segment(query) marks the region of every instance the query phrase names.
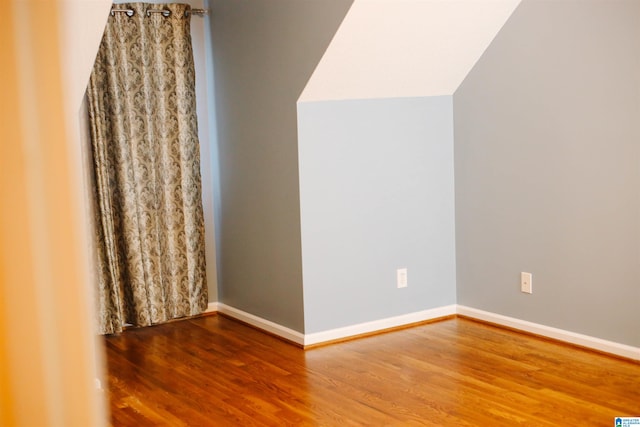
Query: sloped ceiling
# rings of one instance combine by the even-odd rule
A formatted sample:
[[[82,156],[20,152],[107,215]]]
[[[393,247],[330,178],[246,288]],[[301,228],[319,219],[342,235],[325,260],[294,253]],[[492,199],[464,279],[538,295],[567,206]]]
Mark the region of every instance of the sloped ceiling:
[[[329,100],[452,95],[461,83],[520,2],[520,0],[356,0],[299,98],[299,102]]]

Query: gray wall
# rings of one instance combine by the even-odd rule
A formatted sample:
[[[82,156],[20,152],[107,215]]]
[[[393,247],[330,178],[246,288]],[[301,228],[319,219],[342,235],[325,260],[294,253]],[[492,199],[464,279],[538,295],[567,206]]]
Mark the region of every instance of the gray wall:
[[[214,54],[219,173],[219,247],[220,271],[219,298],[221,302],[299,331],[303,331],[303,310],[297,151],[296,101],[353,0],[308,1],[292,0],[212,0],[210,4],[212,11],[211,35]]]
[[[453,165],[453,123],[452,96],[441,97],[356,100],[300,103],[298,107],[300,182],[304,286],[305,332],[312,333],[456,303]],[[408,267],[408,288],[396,288],[396,268]]]
[[[458,303],[468,306],[634,346],[640,346],[640,280],[638,273],[640,262],[640,2],[635,0],[565,1],[538,1],[524,0],[454,96]],[[519,292],[519,272],[533,272],[533,295]]]

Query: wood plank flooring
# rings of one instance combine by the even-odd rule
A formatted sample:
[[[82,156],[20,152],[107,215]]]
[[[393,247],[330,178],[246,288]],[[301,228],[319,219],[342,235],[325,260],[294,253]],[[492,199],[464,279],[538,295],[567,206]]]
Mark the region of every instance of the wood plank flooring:
[[[613,426],[615,416],[640,416],[640,364],[626,361],[458,318],[305,351],[222,316],[209,316],[129,331],[105,338],[107,357],[111,420],[112,426],[424,426],[508,426],[517,425],[540,426],[566,425],[577,426]]]

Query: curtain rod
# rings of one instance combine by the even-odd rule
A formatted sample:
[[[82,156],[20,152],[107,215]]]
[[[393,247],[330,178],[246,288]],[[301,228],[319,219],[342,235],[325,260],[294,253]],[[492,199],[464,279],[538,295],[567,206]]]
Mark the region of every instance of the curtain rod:
[[[195,8],[197,9],[192,9],[185,11],[185,16],[195,15],[202,16],[209,14],[207,9],[199,9]],[[136,12],[132,9],[121,9],[113,8],[110,12],[113,17],[117,13],[124,13],[131,18]],[[159,13],[166,17],[171,16],[171,11],[164,9],[150,9],[146,11],[146,15],[149,16],[153,13]]]

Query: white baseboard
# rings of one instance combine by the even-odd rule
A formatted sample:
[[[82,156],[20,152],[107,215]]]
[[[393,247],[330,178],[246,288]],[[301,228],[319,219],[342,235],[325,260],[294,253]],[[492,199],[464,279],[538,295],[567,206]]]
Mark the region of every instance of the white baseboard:
[[[309,334],[305,334],[219,302],[211,302],[204,313],[219,312],[302,346],[310,346],[386,330],[457,314],[553,339],[595,350],[635,360],[640,360],[640,348],[601,339],[539,324],[477,309],[461,305],[450,305],[383,319],[343,327]]]
[[[309,334],[305,334],[304,341],[305,346],[315,345],[365,334],[373,333],[435,319],[456,314],[456,305],[450,305],[448,306],[440,307],[407,314],[348,326]]]
[[[243,311],[222,303],[210,303],[207,312],[216,311],[278,336],[302,346],[316,345],[328,342],[403,326],[456,314],[456,305],[451,305],[373,321],[310,334],[304,334],[273,322]]]
[[[551,327],[497,314],[476,309],[460,305],[457,305],[457,314],[499,325],[562,341],[595,350],[635,360],[640,360],[640,348],[605,340],[556,328]]]
[[[238,320],[265,331],[302,346],[304,345],[304,334],[273,322],[254,315],[235,308],[222,303],[217,303],[217,311]]]
[[[219,311],[219,303],[217,302],[209,302],[208,305],[207,309],[202,313],[204,314],[211,313],[215,313]]]

